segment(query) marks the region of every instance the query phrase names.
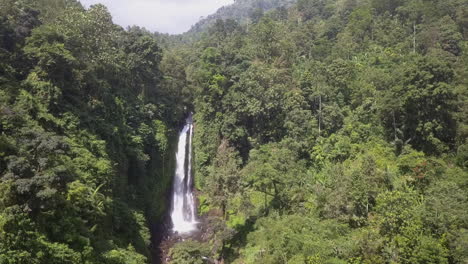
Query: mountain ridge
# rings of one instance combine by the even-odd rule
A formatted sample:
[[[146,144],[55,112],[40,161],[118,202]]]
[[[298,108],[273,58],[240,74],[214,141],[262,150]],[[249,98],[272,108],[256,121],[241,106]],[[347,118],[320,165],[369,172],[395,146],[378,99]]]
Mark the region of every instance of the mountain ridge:
[[[237,0],[232,4],[219,8],[215,13],[211,14],[204,18],[202,18],[195,24],[191,28],[191,29],[185,33],[193,33],[197,32],[204,31],[215,23],[219,19],[224,20],[228,19],[232,19],[241,24],[244,24],[256,19],[255,17],[260,15],[264,12],[267,12],[274,9],[283,7],[288,8],[298,1],[296,0]]]

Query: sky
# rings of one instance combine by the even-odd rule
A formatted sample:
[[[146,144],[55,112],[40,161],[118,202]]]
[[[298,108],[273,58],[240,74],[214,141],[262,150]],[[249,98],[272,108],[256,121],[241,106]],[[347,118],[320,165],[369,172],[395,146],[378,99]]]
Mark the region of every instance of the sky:
[[[101,3],[107,6],[113,17],[113,22],[124,27],[135,25],[146,28],[152,31],[157,31],[163,33],[177,34],[185,32],[203,16],[207,16],[214,13],[220,7],[233,3],[233,0],[81,0],[81,3],[86,7],[97,3]]]

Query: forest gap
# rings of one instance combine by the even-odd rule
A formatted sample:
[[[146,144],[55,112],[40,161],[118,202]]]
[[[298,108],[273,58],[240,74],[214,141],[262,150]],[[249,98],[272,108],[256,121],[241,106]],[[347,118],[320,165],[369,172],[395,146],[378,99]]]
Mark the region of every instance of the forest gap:
[[[173,227],[173,232],[179,234],[185,234],[196,230],[197,223],[196,218],[195,204],[193,192],[192,160],[192,143],[193,129],[192,116],[191,114],[186,118],[186,123],[179,135],[178,146],[176,156],[176,168],[174,177],[172,198],[171,211],[171,219]]]

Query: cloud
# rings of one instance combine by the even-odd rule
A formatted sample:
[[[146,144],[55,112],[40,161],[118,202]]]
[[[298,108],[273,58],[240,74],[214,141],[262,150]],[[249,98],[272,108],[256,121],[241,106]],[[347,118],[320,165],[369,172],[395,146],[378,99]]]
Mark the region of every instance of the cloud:
[[[114,22],[124,27],[135,25],[146,28],[153,31],[158,31],[164,33],[168,33],[177,34],[185,32],[203,16],[209,15],[213,13],[222,6],[230,4],[234,2],[233,0],[80,0],[86,8],[93,4],[101,3],[107,6],[113,17]]]

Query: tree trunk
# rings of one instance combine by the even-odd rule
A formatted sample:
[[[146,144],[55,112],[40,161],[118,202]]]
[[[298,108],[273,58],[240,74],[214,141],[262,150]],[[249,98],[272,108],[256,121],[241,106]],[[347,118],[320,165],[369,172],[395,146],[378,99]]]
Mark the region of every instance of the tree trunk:
[[[392,110],[393,120],[394,136],[394,138],[395,142],[396,142],[398,138],[397,136],[396,121],[395,114],[394,110]]]
[[[416,22],[413,22],[413,53],[416,53]]]
[[[322,117],[321,119],[322,113],[322,103],[321,94],[319,97],[319,123],[318,121],[319,125],[318,123],[319,127],[319,138],[321,135],[321,121]]]

